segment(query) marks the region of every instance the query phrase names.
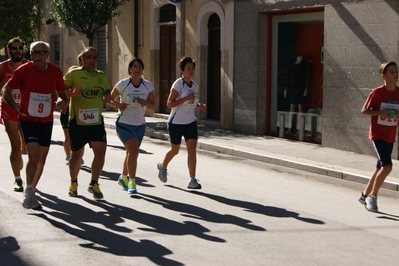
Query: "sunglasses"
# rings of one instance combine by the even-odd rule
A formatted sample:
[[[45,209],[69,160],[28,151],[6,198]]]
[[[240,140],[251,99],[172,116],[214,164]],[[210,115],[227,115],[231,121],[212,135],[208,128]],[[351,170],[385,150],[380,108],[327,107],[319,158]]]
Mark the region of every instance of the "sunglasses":
[[[22,50],[25,48],[22,46],[12,46],[11,45],[10,50],[14,50],[14,51],[18,50]]]
[[[32,50],[31,53],[35,55],[42,55],[40,56],[45,55],[49,52],[45,51],[38,51]]]

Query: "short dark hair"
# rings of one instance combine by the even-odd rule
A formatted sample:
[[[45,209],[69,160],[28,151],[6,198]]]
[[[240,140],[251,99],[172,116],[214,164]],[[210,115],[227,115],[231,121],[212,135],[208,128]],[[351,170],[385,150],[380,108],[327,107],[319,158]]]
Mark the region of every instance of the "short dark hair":
[[[137,62],[141,65],[141,66],[144,71],[144,65],[143,61],[139,58],[134,58],[129,62],[128,67],[128,72],[130,75],[130,69],[136,61]]]
[[[393,66],[392,65],[397,67],[397,64],[393,61],[390,61],[382,63],[379,70],[380,72],[380,74],[386,74],[387,69],[389,66]]]
[[[187,63],[192,63],[194,66],[195,68],[196,64],[195,62],[191,57],[187,56],[183,56],[180,60],[179,63],[179,67],[181,71],[183,71]]]
[[[19,42],[22,43],[22,47],[23,46],[25,45],[24,41],[21,40],[20,37],[14,37],[8,41],[7,48],[8,48],[10,49],[12,45],[11,44],[15,42]]]

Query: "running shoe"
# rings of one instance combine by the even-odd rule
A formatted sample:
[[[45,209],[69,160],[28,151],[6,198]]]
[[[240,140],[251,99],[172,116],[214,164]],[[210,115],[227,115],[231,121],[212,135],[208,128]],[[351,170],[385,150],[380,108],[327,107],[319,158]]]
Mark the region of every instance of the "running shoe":
[[[32,208],[34,197],[34,189],[32,188],[28,188],[30,189],[26,189],[24,195],[24,199],[22,205],[24,208],[28,209]]]
[[[127,191],[128,190],[128,186],[129,180],[126,176],[124,178],[121,174],[118,179],[118,184],[123,187],[123,189]]]
[[[23,183],[22,179],[15,179],[14,186],[14,191],[19,192],[23,192],[24,188],[23,187]]]
[[[361,204],[366,205],[366,200],[367,196],[364,196],[362,192],[361,194],[358,198],[358,200]]]
[[[76,182],[71,182],[69,188],[69,196],[73,197],[77,197],[78,195],[77,189],[78,187],[78,183]]]
[[[30,207],[34,210],[41,210],[42,208],[42,206],[38,201],[35,195],[35,193],[34,193],[32,201],[32,206]]]
[[[365,200],[366,204],[366,209],[371,212],[378,212],[377,201],[377,197],[373,195],[369,195]]]
[[[65,164],[68,165],[69,165],[70,155],[67,155],[65,158]]]
[[[167,169],[165,169],[162,167],[162,163],[158,163],[157,165],[158,171],[159,169],[158,177],[161,182],[165,183],[167,182],[167,178],[168,172],[167,174]]]
[[[135,180],[129,179],[128,186],[128,193],[131,194],[136,194],[137,192]]]
[[[189,189],[201,189],[202,187],[200,183],[199,185],[198,181],[200,181],[195,178],[191,178],[189,183],[188,186]]]
[[[100,184],[96,183],[92,185],[89,185],[88,191],[93,194],[94,199],[98,200],[102,200],[103,199],[103,195],[99,187],[99,185]]]

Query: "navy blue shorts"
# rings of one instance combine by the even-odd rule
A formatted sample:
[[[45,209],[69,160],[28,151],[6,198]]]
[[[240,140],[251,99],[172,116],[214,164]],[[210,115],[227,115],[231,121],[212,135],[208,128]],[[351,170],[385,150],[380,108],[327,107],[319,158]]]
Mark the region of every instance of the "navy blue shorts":
[[[71,144],[71,150],[74,151],[80,150],[82,148],[88,143],[90,144],[91,141],[107,142],[105,127],[103,123],[99,125],[87,126],[83,126],[77,125],[75,118],[69,122],[69,132]]]
[[[392,161],[391,156],[393,149],[394,143],[389,143],[383,140],[372,140],[374,148],[375,148],[377,155],[378,159],[377,160],[376,168],[380,169],[383,166],[392,165]]]
[[[193,123],[181,125],[182,124],[176,124],[168,123],[168,130],[170,142],[177,145],[181,144],[181,140],[183,136],[186,141],[189,139],[198,139],[198,134],[197,121],[194,121]]]
[[[20,124],[23,135],[23,136],[25,143],[27,143],[38,142],[40,146],[49,147],[51,143],[51,139],[53,126],[53,122],[40,123],[20,120]]]
[[[122,142],[124,144],[129,140],[134,138],[138,140],[138,145],[140,146],[142,142],[145,132],[146,128],[146,124],[140,125],[131,125],[123,123],[115,122],[116,127],[116,131],[119,138]]]

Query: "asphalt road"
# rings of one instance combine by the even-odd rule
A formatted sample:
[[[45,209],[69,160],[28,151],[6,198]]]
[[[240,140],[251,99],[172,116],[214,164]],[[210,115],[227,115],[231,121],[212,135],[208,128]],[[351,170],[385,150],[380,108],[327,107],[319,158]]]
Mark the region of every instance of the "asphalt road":
[[[132,198],[118,186],[117,182],[125,152],[114,131],[108,130],[108,145],[106,161],[100,184],[105,197],[104,201],[95,201],[87,190],[90,177],[91,150],[86,146],[85,163],[79,175],[79,198],[71,198],[67,195],[69,180],[68,168],[64,163],[62,144],[63,137],[61,126],[56,124],[53,133],[53,141],[37,195],[43,206],[43,211],[24,210],[21,205],[23,194],[12,191],[12,173],[8,162],[9,144],[5,131],[0,129],[0,145],[2,177],[0,184],[0,265],[246,265],[397,265],[399,258],[397,247],[399,236],[399,214],[397,193],[384,190],[379,197],[379,207],[382,213],[369,213],[356,200],[364,185],[310,173],[210,152],[198,152],[197,177],[204,188],[199,191],[190,191],[186,189],[188,181],[185,149],[170,163],[168,183],[162,184],[157,177],[156,163],[161,160],[168,148],[168,142],[145,138],[142,144],[137,174],[138,195]]]

